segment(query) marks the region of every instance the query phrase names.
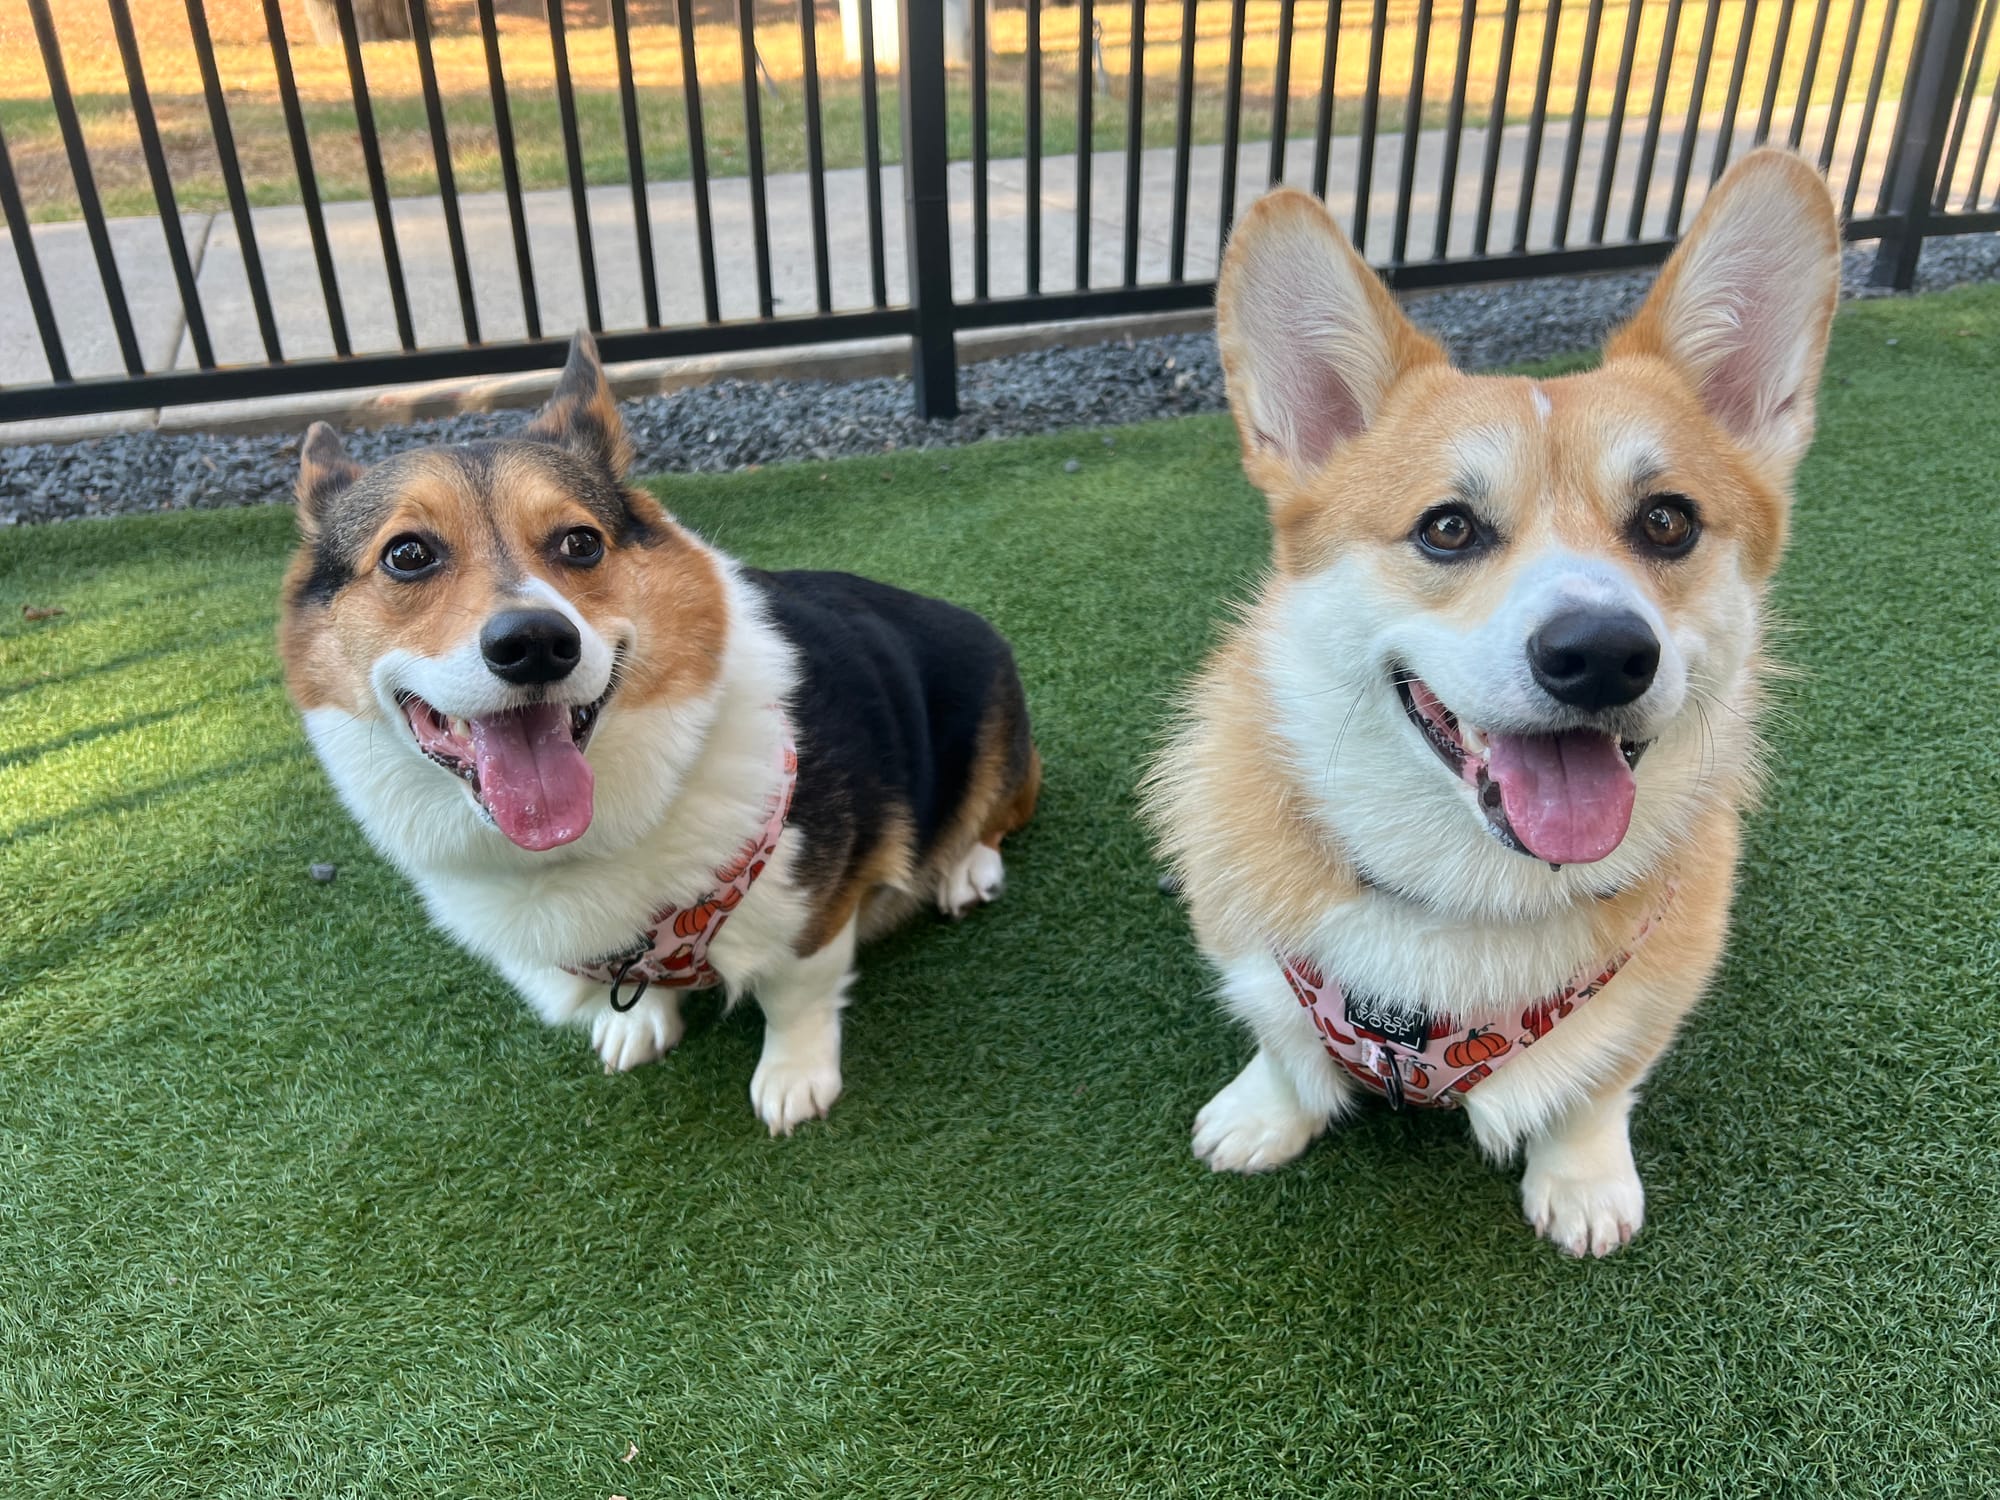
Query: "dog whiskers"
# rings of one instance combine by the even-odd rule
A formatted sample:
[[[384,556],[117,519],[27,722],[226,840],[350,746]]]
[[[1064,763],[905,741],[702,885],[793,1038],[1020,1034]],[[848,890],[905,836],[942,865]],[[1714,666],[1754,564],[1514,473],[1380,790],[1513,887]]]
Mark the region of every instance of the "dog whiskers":
[[[1338,730],[1320,779],[1320,794],[1323,799],[1328,793],[1331,777],[1337,763],[1337,758],[1346,734],[1355,714],[1366,697],[1369,688],[1365,683],[1355,694]]]

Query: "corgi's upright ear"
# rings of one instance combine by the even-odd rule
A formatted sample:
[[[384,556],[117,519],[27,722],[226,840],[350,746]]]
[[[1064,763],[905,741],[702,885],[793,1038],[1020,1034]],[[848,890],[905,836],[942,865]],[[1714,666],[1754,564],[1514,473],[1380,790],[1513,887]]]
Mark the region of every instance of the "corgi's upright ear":
[[[1840,238],[1837,211],[1826,183],[1810,165],[1789,151],[1765,147],[1733,164],[1710,195],[1637,315],[1607,341],[1605,357],[1650,356],[1666,360],[1689,383],[1707,412],[1781,489],[1787,486],[1813,435],[1815,399],[1839,292]]]
[[[554,444],[607,471],[613,479],[622,479],[632,457],[632,450],[591,335],[580,331],[575,335],[566,362],[548,402],[522,432],[525,437]]]
[[[362,476],[364,469],[349,457],[334,429],[325,421],[314,421],[301,443],[299,472],[295,485],[298,522],[301,531],[309,537],[318,534],[329,504]]]
[[[1293,489],[1375,421],[1391,388],[1414,368],[1447,363],[1443,350],[1408,321],[1383,283],[1353,249],[1321,201],[1301,191],[1280,189],[1258,201],[1232,233],[1219,281],[1217,324],[1230,405],[1240,435],[1246,468],[1253,482],[1270,494]]]

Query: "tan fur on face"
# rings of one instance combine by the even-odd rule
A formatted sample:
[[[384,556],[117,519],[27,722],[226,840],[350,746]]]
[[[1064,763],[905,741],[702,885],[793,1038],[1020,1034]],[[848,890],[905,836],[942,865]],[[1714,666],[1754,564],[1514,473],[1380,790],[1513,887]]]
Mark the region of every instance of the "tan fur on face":
[[[703,693],[714,682],[727,626],[722,577],[715,559],[641,492],[627,492],[624,499],[645,525],[646,539],[622,545],[607,535],[605,558],[591,569],[569,566],[556,559],[552,541],[573,526],[605,527],[565,485],[565,470],[538,444],[497,445],[482,463],[471,463],[449,450],[428,450],[395,459],[395,499],[357,554],[362,565],[379,558],[392,539],[420,534],[442,548],[447,562],[434,577],[414,582],[397,580],[378,566],[366,566],[326,607],[289,607],[280,623],[280,648],[294,700],[301,709],[330,705],[364,716],[375,711],[368,679],[374,663],[393,648],[441,657],[473,638],[490,616],[522,600],[525,581],[536,578],[563,593],[608,640],[630,642],[618,692],[633,703],[685,700]],[[289,572],[285,596],[292,599],[313,562],[310,537]]]

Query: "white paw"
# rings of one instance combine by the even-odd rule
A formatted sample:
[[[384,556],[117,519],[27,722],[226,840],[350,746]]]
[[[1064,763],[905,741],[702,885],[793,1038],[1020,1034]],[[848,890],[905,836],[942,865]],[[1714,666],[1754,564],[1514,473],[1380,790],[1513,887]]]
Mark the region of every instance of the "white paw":
[[[953,869],[944,876],[939,885],[938,905],[945,914],[955,918],[962,917],[974,907],[997,899],[1004,887],[1004,866],[999,850],[977,842]]]
[[[839,1034],[836,1026],[829,1035],[804,1040],[767,1030],[763,1051],[749,1088],[754,1111],[773,1136],[789,1136],[800,1123],[825,1116],[843,1091],[839,1055]]]
[[[1644,1189],[1627,1152],[1622,1162],[1606,1162],[1591,1170],[1575,1170],[1584,1163],[1549,1161],[1532,1153],[1522,1184],[1523,1211],[1536,1232],[1567,1255],[1602,1257],[1628,1244],[1641,1227],[1644,1216]]]
[[[656,999],[648,994],[630,1010],[621,1012],[605,1007],[592,1019],[591,1040],[608,1073],[628,1071],[655,1060],[678,1045],[684,1032],[677,997],[667,996]]]
[[[1293,1087],[1261,1050],[1234,1080],[1209,1101],[1195,1119],[1192,1143],[1194,1154],[1214,1171],[1253,1173],[1271,1170],[1297,1158],[1326,1125],[1326,1117],[1303,1108]]]

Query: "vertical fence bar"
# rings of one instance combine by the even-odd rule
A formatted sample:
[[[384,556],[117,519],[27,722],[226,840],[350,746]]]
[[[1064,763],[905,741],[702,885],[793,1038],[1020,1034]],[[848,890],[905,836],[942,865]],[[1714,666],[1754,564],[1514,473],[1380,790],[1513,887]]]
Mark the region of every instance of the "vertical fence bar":
[[[705,136],[698,67],[698,54],[691,3],[675,4],[690,170],[705,318],[710,324],[719,321],[719,296],[715,262],[712,217],[707,168]],[[485,12],[490,15],[491,0],[478,0]]]
[[[1850,14],[1818,159],[1818,168],[1823,175],[1830,170],[1837,143],[1838,134],[1846,97],[1858,51],[1858,44],[1867,0],[1850,0]]]
[[[1895,143],[1884,195],[1896,225],[1882,237],[1870,275],[1870,284],[1908,290],[1912,286],[1934,194],[1943,146],[1974,22],[1975,0],[1929,0],[1923,11],[1895,129]]]
[[[435,70],[426,0],[409,0],[408,6],[428,124],[466,340],[470,346],[480,343],[479,326],[459,206],[447,126]],[[624,0],[613,0],[621,8]]]
[[[737,0],[737,9],[745,125],[745,133],[759,318],[770,318],[774,311],[770,245],[758,73],[758,58],[754,35],[754,0]],[[550,0],[559,9],[561,0]]]
[[[661,320],[640,120],[632,60],[626,0],[608,0],[619,80],[620,102],[629,183],[633,205],[636,246],[647,327],[658,327]],[[805,53],[809,97],[811,93],[811,53],[809,45]],[[413,9],[420,7],[424,0],[412,0]]]
[[[1831,0],[1817,0],[1813,23],[1803,61],[1802,75],[1791,123],[1787,133],[1787,144],[1793,151],[1800,148],[1826,30],[1829,22]],[[1860,8],[1857,0],[1854,8]]]
[[[1182,0],[1182,9],[1176,104],[1172,219],[1170,235],[1169,278],[1177,282],[1184,278],[1188,217],[1197,0]],[[1032,8],[1036,0],[1027,0]]]
[[[1757,0],[1743,0],[1741,20],[1722,117],[1719,123],[1717,140],[1710,171],[1710,183],[1717,181],[1728,165],[1755,26]]]
[[[1942,164],[1937,175],[1933,206],[1941,211],[1947,206],[1950,184],[1954,178],[1971,111],[1977,96],[1977,81],[1983,69],[1996,11],[2000,9],[2000,0],[1988,0],[1980,18],[1969,62],[1965,65],[1964,86],[1958,93],[1958,105]]]
[[[543,0],[548,26],[560,122],[579,259],[579,266],[588,326],[593,331],[601,331],[602,324],[586,178],[578,128],[573,85],[569,65],[563,0]],[[753,144],[756,139],[753,116],[749,132]]]
[[[1891,47],[1899,0],[1887,0],[1881,33],[1872,66],[1869,87],[1866,95],[1847,187],[1843,197],[1842,217],[1852,216],[1870,145]],[[1886,171],[1881,189],[1886,196],[1888,180]]]
[[[989,296],[989,189],[987,0],[970,0],[971,23],[973,191],[973,295],[983,301]],[[814,0],[801,0],[803,13],[810,15]],[[815,190],[821,191],[815,167]]]
[[[878,309],[887,307],[886,272],[882,205],[878,83],[876,68],[873,7],[870,0],[859,0],[859,18],[863,101],[864,153],[867,222],[869,237],[872,305]],[[908,271],[914,277],[914,265]]]
[[[263,11],[290,148],[336,355],[345,359],[352,351],[317,187],[316,174],[292,68],[279,0],[263,0]]]
[[[7,149],[4,134],[0,132],[0,214],[4,214],[52,381],[66,383],[73,379],[33,240],[29,221]]]
[[[1506,119],[1506,108],[1510,85],[1511,68],[1517,37],[1521,0],[1506,0],[1492,106],[1489,117],[1482,164],[1480,192],[1476,210],[1473,255],[1483,258],[1487,253]]]
[[[1589,0],[1584,38],[1579,58],[1571,120],[1566,142],[1554,226],[1553,244],[1558,248],[1566,247],[1584,132],[1587,126],[1589,90],[1594,70],[1594,61],[1601,30],[1603,0]]]
[[[175,279],[190,340],[200,369],[212,369],[214,362],[208,332],[182,230],[178,208],[156,124],[127,0],[107,0],[127,85],[129,101],[147,169],[173,275]]]
[[[1662,125],[1667,93],[1670,83],[1683,0],[1669,0],[1645,133],[1634,179],[1632,204],[1626,237],[1635,241],[1641,239]],[[1858,9],[1861,0],[1855,0]]]
[[[1296,0],[1281,0],[1274,77],[1271,135],[1267,185],[1276,186],[1284,180],[1289,106],[1289,80],[1294,30]]]
[[[1789,32],[1795,8],[1795,0],[1782,0],[1775,35],[1770,47],[1769,60],[1754,141],[1760,145],[1768,140],[1781,81],[1783,64],[1789,40]]]
[[[1721,0],[1706,0],[1703,28],[1698,48],[1696,67],[1684,129],[1677,157],[1675,178],[1670,198],[1666,227],[1668,237],[1678,235],[1701,127],[1701,114],[1719,20]]]
[[[1362,108],[1361,131],[1358,146],[1356,185],[1351,236],[1356,252],[1365,252],[1378,128],[1382,65],[1387,25],[1387,0],[1374,0],[1371,16],[1371,32],[1366,87]]]
[[[1444,259],[1448,252],[1463,129],[1465,100],[1476,17],[1477,0],[1463,0],[1454,63],[1452,92],[1448,112],[1443,160],[1440,173],[1438,203],[1433,243],[1433,259]]]
[[[1314,141],[1313,194],[1325,200],[1330,164],[1331,141],[1336,101],[1337,60],[1340,29],[1341,0],[1327,0],[1327,7],[1320,87]],[[1193,0],[1188,0],[1191,14]]]
[[[234,137],[203,7],[192,0],[185,7],[201,76],[207,112],[232,218],[238,233],[245,272],[260,335],[268,358],[275,364],[282,360],[280,341],[237,154]]]
[[[1123,285],[1131,287],[1137,284],[1144,116],[1143,112],[1145,31],[1145,0],[1132,0],[1130,25],[1131,29],[1126,120],[1126,140]],[[975,10],[983,6],[983,0],[974,0]]]
[[[1421,133],[1427,58],[1433,15],[1433,0],[1418,0],[1410,86],[1406,104],[1392,243],[1391,262],[1400,265],[1406,257],[1409,224],[1415,183],[1417,152]]]
[[[385,263],[385,269],[400,346],[407,351],[416,347],[393,216],[351,0],[335,0],[361,147]]]
[[[1226,247],[1233,224],[1239,152],[1243,59],[1246,27],[1247,0],[1232,0],[1226,91],[1223,156],[1221,166],[1220,227],[1218,242],[1218,258]]]
[[[1997,76],[1973,170],[1961,206],[1962,210],[1973,210],[1979,207],[1979,192],[1984,182],[1996,135],[1996,125],[2000,123],[2000,76]],[[1967,88],[1971,88],[1977,83],[1976,74],[1968,73]]]
[[[88,155],[47,0],[27,0],[48,79],[54,109],[120,352],[128,374],[144,374],[144,366],[105,219],[96,191]]]
[[[955,357],[947,173],[949,141],[943,15],[941,4],[900,4],[900,83],[906,240],[912,320],[912,384],[920,420],[948,419],[958,413]]]
[[[1560,21],[1561,0],[1550,0],[1546,17],[1528,136],[1524,150],[1513,248],[1517,253],[1526,250],[1534,203],[1534,195],[1546,122],[1547,106]]]
[[[1025,209],[1025,288],[1030,295],[1040,291],[1041,252],[1042,83],[1040,37],[1040,0],[1024,0],[1025,18],[1024,139]]]
[[[1075,285],[1079,291],[1088,287],[1092,209],[1093,123],[1092,110],[1095,79],[1093,62],[1094,42],[1094,0],[1076,0],[1079,29],[1076,140],[1076,184]]]
[[[477,0],[476,4],[493,115],[497,152],[508,209],[527,336],[533,340],[542,334],[530,244],[526,224],[508,97],[492,0]]]
[[[1590,232],[1590,243],[1603,244],[1615,181],[1624,122],[1635,63],[1640,21],[1643,13],[1642,0],[1627,0],[1627,25],[1622,43],[1612,105],[1608,121]],[[1633,191],[1636,197],[1640,188],[1635,180]]]

